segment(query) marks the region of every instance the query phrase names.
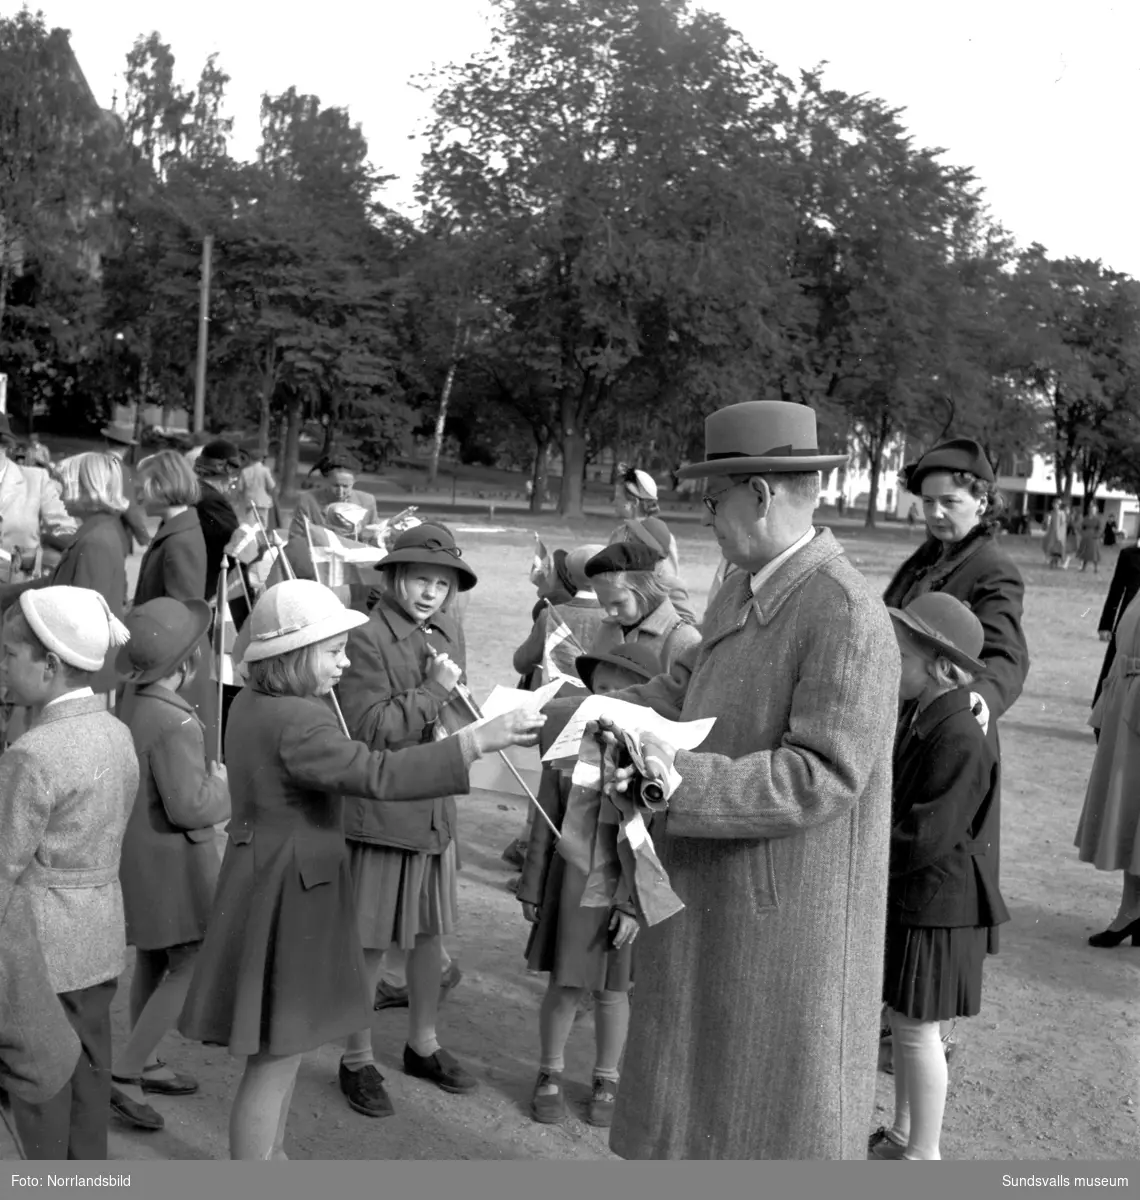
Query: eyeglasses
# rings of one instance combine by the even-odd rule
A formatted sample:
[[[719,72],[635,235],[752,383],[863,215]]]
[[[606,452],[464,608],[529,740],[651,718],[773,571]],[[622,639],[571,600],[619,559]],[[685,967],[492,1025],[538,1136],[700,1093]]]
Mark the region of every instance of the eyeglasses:
[[[705,495],[702,496],[702,502],[710,514],[715,517],[716,515],[719,502],[723,499],[727,492],[715,496]]]

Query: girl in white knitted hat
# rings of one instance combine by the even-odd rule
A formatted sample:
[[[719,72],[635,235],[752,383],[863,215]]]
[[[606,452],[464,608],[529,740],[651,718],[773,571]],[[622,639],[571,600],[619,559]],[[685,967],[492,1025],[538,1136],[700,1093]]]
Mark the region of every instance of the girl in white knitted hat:
[[[188,1038],[224,1045],[247,1061],[229,1121],[232,1159],[282,1158],[285,1123],[301,1055],[369,1025],[373,1000],[358,933],[342,820],[342,795],[405,801],[469,792],[469,765],[485,753],[515,745],[533,745],[544,718],[515,712],[438,743],[375,752],[345,736],[330,697],[347,664],[347,633],[368,619],[345,608],[330,590],[315,582],[295,579],[265,591],[234,649],[248,667],[249,683],[233,703],[224,740],[234,812],[213,911],[179,1027]]]

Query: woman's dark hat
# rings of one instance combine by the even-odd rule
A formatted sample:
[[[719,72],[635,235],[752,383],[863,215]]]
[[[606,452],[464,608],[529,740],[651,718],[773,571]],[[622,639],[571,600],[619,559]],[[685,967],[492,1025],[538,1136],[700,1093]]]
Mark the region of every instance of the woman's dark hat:
[[[163,596],[132,609],[123,619],[131,638],[116,656],[116,672],[122,681],[139,686],[158,681],[170,675],[189,657],[211,624],[212,614],[209,605],[201,600],[181,601]]]
[[[618,667],[645,680],[649,680],[661,673],[660,655],[648,645],[641,642],[627,642],[609,651],[583,655],[576,658],[575,663],[579,676],[588,689],[593,690],[593,677],[597,666],[604,663]]]
[[[848,455],[823,455],[818,446],[816,413],[808,406],[782,401],[756,401],[732,405],[715,412],[705,421],[705,460],[680,469],[678,478],[717,477],[740,474],[791,473],[827,470],[847,464]]]
[[[623,542],[608,546],[602,551],[591,558],[585,565],[585,576],[591,578],[604,574],[635,571],[642,572],[652,572],[664,559],[664,555],[643,543],[633,542]]]
[[[984,645],[984,630],[980,621],[966,605],[946,593],[932,592],[918,597],[903,610],[888,608],[893,620],[906,627],[923,646],[953,662],[971,673],[979,673],[985,669],[979,657]]]
[[[939,443],[903,472],[904,483],[908,492],[918,496],[922,480],[927,475],[937,472],[967,472],[989,483],[996,482],[995,473],[980,444],[970,438],[955,438]]]
[[[101,435],[105,440],[114,444],[129,446],[138,445],[133,426],[120,422],[113,422],[101,429]]]
[[[469,591],[477,582],[477,575],[462,559],[462,552],[457,545],[451,531],[440,525],[424,523],[400,533],[387,556],[375,565],[378,569],[402,563],[408,563],[451,568],[457,572],[457,586],[459,591]]]
[[[205,444],[195,464],[200,473],[215,473],[230,470],[240,470],[244,463],[242,451],[233,443],[225,439],[215,439]]]

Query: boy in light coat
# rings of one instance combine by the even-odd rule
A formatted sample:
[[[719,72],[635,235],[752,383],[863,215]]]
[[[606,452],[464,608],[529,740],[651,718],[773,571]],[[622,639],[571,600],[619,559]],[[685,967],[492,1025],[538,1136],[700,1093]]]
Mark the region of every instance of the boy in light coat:
[[[25,592],[6,616],[0,638],[0,684],[6,700],[32,709],[32,726],[0,758],[0,883],[25,893],[30,903],[51,986],[82,1048],[70,1078],[52,1098],[41,1103],[13,1097],[13,1112],[25,1157],[32,1160],[106,1159],[110,1093],[111,1044],[110,1005],[125,958],[124,912],[118,875],[121,842],[138,787],[138,764],[129,729],[107,711],[105,698],[95,696],[89,685],[112,645],[123,645],[127,634],[98,592],[85,588],[55,587]]]

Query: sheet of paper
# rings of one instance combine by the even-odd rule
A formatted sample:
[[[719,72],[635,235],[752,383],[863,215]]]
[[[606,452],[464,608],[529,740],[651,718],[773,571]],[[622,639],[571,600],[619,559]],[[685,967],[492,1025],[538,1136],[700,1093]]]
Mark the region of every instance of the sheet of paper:
[[[716,718],[679,722],[666,720],[648,708],[602,695],[595,695],[588,698],[580,705],[552,746],[543,756],[543,761],[553,761],[577,756],[586,725],[603,717],[612,720],[619,728],[640,734],[653,733],[665,743],[677,749],[694,750],[708,737]]]
[[[488,720],[508,712],[520,709],[537,712],[551,700],[562,687],[562,682],[556,680],[534,691],[528,691],[500,686],[496,686],[481,706],[484,720]]]

